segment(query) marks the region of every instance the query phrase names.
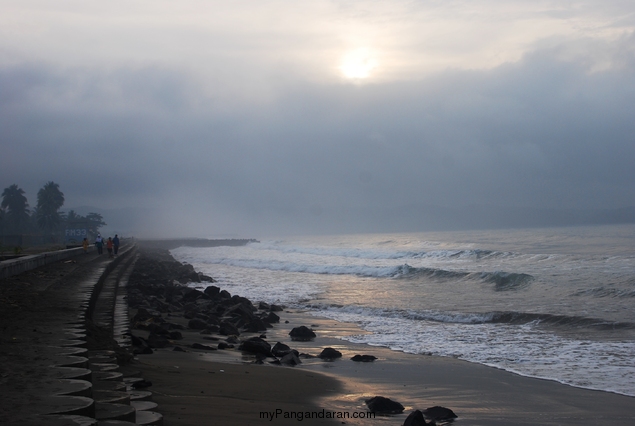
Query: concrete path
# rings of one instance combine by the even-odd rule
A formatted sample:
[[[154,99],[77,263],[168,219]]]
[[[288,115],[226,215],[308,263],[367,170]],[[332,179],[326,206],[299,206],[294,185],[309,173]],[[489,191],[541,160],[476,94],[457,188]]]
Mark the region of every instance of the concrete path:
[[[126,356],[126,352],[117,348],[113,341],[124,347],[127,343],[128,320],[125,299],[125,287],[136,258],[135,246],[122,247],[117,258],[84,253],[0,280],[0,423],[11,425],[141,425],[162,424],[162,415],[152,411],[157,406],[149,400],[152,393],[134,390],[134,384],[142,380],[130,367],[120,366],[118,360]]]

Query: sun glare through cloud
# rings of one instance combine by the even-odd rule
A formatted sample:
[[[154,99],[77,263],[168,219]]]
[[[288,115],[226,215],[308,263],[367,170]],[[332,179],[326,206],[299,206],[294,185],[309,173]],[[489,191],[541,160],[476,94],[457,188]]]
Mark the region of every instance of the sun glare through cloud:
[[[378,65],[375,55],[371,51],[370,49],[364,48],[360,48],[346,53],[342,58],[341,63],[339,68],[345,78],[356,80],[369,78]]]

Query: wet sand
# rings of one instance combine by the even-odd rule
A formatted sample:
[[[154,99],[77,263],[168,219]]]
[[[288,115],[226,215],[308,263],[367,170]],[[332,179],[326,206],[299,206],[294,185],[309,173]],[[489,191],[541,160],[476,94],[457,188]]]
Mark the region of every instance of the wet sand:
[[[334,361],[324,361],[318,358],[302,358],[303,364],[294,367],[252,364],[255,358],[236,350],[204,352],[188,349],[189,353],[173,352],[171,348],[161,349],[150,355],[139,355],[136,367],[141,369],[144,377],[153,382],[152,391],[168,426],[202,424],[228,425],[243,424],[298,424],[298,418],[285,419],[282,414],[296,415],[300,412],[325,412],[349,418],[331,420],[303,418],[302,424],[401,425],[411,411],[439,405],[452,409],[459,417],[454,423],[464,425],[616,425],[635,424],[635,398],[611,393],[576,388],[551,381],[524,377],[501,370],[453,359],[400,353],[384,348],[352,344],[338,338],[345,335],[362,333],[355,325],[315,317],[292,310],[281,313],[281,322],[267,332],[267,341],[274,345],[278,340],[303,353],[318,355],[324,347],[333,347],[343,353],[343,357]],[[403,404],[406,408],[402,414],[372,418],[353,418],[366,414],[365,399],[378,395],[385,396]],[[318,338],[308,342],[292,342],[287,333],[299,325],[313,326]],[[371,354],[379,358],[372,363],[356,363],[349,359],[356,354]],[[185,342],[194,339],[205,344],[210,342],[193,333],[186,333]],[[260,413],[277,411],[282,413],[271,420]]]

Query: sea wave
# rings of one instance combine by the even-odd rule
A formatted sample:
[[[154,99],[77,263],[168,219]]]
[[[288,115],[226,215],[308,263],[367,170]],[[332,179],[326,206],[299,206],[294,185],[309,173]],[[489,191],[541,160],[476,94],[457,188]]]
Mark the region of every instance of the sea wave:
[[[617,298],[631,298],[635,297],[635,289],[623,289],[607,287],[604,286],[594,287],[594,288],[579,290],[573,293],[572,292],[572,296],[588,296],[602,298],[606,297]]]
[[[249,247],[258,250],[270,250],[288,254],[302,254],[333,257],[367,259],[413,259],[436,258],[441,259],[445,258],[450,259],[481,259],[497,257],[507,257],[515,255],[513,253],[479,249],[433,250],[435,251],[415,250],[394,250],[381,248],[377,249],[369,248],[364,249],[351,247],[313,247],[290,245],[283,244],[279,241],[266,241],[258,243],[251,243]]]
[[[494,288],[497,291],[501,291],[518,290],[527,287],[533,280],[533,276],[523,273],[511,273],[500,271],[495,272],[488,272],[480,273],[479,276],[482,280],[496,284]]]
[[[524,273],[514,273],[502,271],[488,272],[476,272],[454,271],[426,267],[416,268],[411,267],[406,264],[397,268],[394,277],[401,277],[424,276],[437,279],[470,279],[493,283],[495,291],[503,291],[518,290],[527,287],[535,279],[532,275]]]
[[[524,288],[532,282],[533,276],[523,273],[514,273],[502,271],[488,272],[481,272],[457,271],[427,267],[413,267],[406,263],[399,265],[391,265],[345,264],[307,263],[267,258],[247,257],[216,257],[208,255],[203,257],[191,257],[179,252],[181,261],[208,265],[219,264],[243,268],[300,273],[307,273],[325,275],[352,275],[360,277],[402,279],[415,279],[423,277],[430,279],[443,281],[452,280],[470,280],[495,284],[493,290],[498,291],[516,290]]]
[[[529,325],[580,329],[584,328],[600,330],[635,329],[635,324],[627,322],[606,321],[598,318],[510,311],[496,311],[480,313],[441,311],[419,311],[404,309],[390,309],[353,306],[345,306],[309,304],[308,308],[320,311],[328,312],[332,315],[340,313],[347,316],[352,314],[367,318],[398,318],[419,321],[425,321],[441,323],[462,324],[488,324]]]

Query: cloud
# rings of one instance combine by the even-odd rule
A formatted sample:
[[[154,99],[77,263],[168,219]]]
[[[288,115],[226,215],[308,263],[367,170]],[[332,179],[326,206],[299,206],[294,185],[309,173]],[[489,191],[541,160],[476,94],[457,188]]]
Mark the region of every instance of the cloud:
[[[625,18],[613,27],[585,25],[576,31],[550,31],[544,39],[525,34],[526,41],[514,44],[505,25],[496,30],[501,43],[524,47],[519,58],[469,66],[470,53],[440,63],[438,70],[417,64],[424,49],[416,47],[426,32],[409,31],[406,39],[383,40],[401,71],[355,84],[324,72],[324,57],[335,71],[341,51],[327,46],[340,36],[339,50],[356,37],[333,35],[350,23],[362,33],[376,23],[381,34],[395,34],[394,27],[414,24],[403,16],[413,4],[400,3],[383,16],[384,3],[329,2],[296,6],[303,14],[308,6],[316,17],[304,26],[283,12],[267,25],[263,21],[272,14],[259,8],[248,13],[220,8],[239,26],[237,30],[187,3],[174,20],[165,20],[172,7],[160,2],[152,13],[138,8],[125,15],[109,12],[104,19],[123,31],[101,51],[89,52],[101,25],[92,19],[80,24],[69,11],[61,11],[63,25],[52,21],[41,7],[35,19],[50,23],[40,34],[30,34],[25,48],[10,42],[0,62],[1,185],[17,184],[26,190],[32,205],[36,191],[46,182],[53,179],[65,193],[68,207],[90,205],[105,208],[143,209],[143,219],[132,228],[150,232],[198,235],[242,233],[246,236],[280,233],[403,230],[491,225],[493,217],[524,216],[515,225],[539,223],[534,219],[546,211],[623,208],[631,205],[635,195],[633,167],[635,126],[630,115],[635,95],[635,36],[624,29],[633,23]],[[581,3],[580,10],[545,9],[527,13],[534,3],[516,2],[511,9],[488,17],[496,22],[505,16],[533,22],[543,16],[559,24],[589,22],[594,2]],[[412,14],[443,23],[463,2],[446,9],[415,9]],[[90,33],[85,39],[60,48],[60,33],[82,27]],[[54,34],[48,54],[38,54],[41,34]],[[477,10],[467,8],[455,22],[481,15]],[[598,19],[605,23],[618,3],[611,3]],[[484,37],[471,47],[485,59]],[[323,31],[318,24],[335,15],[335,23]],[[136,25],[144,30],[126,44]],[[19,49],[30,60],[17,60]],[[438,49],[455,56],[451,46]],[[5,34],[20,30],[14,25]]]

